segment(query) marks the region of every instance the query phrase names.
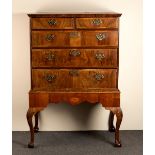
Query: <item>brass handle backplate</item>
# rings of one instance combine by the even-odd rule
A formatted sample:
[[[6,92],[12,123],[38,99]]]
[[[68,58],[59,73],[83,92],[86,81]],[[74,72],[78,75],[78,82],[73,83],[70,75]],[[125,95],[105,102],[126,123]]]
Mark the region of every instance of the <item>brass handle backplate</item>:
[[[57,21],[54,19],[52,19],[48,21],[48,24],[52,26],[57,24]]]
[[[48,75],[46,75],[45,78],[48,82],[52,82],[56,79],[56,75],[50,74]]]
[[[95,78],[97,81],[101,81],[104,77],[104,75],[99,73],[97,73],[95,74]]]
[[[106,37],[107,36],[103,33],[98,33],[100,34],[96,34],[96,38],[100,41],[104,40]]]
[[[50,53],[46,56],[46,60],[51,61],[55,59],[55,54],[51,53]]]
[[[106,56],[102,53],[96,53],[95,56],[96,59],[100,61],[102,61],[105,57]]]
[[[70,50],[70,54],[69,52],[70,56],[75,56],[73,57],[78,56],[81,54],[79,50]]]
[[[102,20],[100,19],[93,19],[92,21],[92,25],[97,25],[97,26],[101,24],[102,24]]]
[[[54,40],[55,36],[54,34],[47,34],[46,39],[48,41]]]

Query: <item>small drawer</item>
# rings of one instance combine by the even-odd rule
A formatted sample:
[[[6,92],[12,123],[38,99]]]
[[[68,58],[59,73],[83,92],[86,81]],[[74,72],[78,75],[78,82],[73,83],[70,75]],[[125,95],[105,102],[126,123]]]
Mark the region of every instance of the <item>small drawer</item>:
[[[118,46],[118,31],[82,31],[81,34],[83,42],[82,43],[83,46],[91,46],[89,47],[94,46],[100,47],[109,46]]]
[[[81,29],[95,29],[100,28],[98,29],[111,28],[118,28],[118,18],[76,18],[76,28]]]
[[[84,68],[116,68],[118,63],[117,60],[117,49],[33,49],[32,52],[32,67],[41,67],[45,68],[49,67],[50,68],[61,67],[72,68],[70,67],[79,68],[77,67]]]
[[[48,90],[65,89],[69,89],[73,88],[78,89],[85,89],[90,88],[88,89],[101,88],[116,88],[117,70],[115,69],[51,69],[53,70],[47,69],[33,69],[32,72],[32,85],[33,89],[44,90]]]
[[[31,24],[31,28],[34,29],[74,29],[75,25],[74,27],[74,19],[72,18],[32,18]]]
[[[118,46],[118,31],[32,31],[32,46],[33,48],[38,47],[81,47],[79,46],[87,47],[91,47],[96,46],[100,47],[109,46]]]

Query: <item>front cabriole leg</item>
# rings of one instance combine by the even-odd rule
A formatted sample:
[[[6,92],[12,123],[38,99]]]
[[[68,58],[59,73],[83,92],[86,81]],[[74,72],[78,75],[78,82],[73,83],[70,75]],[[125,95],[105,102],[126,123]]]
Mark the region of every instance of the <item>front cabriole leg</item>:
[[[45,108],[46,108],[49,102],[49,95],[48,93],[36,92],[31,90],[29,93],[29,108],[27,114],[27,119],[30,129],[30,137],[31,135],[30,141],[28,145],[29,148],[33,148],[34,146],[34,132],[38,132],[39,128],[38,127],[38,116],[39,112],[43,110]],[[35,126],[33,126],[32,117],[35,116]]]
[[[29,108],[27,112],[27,116],[26,114],[28,123],[30,130],[30,142],[28,144],[29,149],[30,148],[34,148],[34,133],[36,128],[37,130],[38,126],[38,113],[42,110],[43,110],[42,106],[41,108]],[[34,115],[35,117],[35,127],[33,127],[33,123],[32,119]]]
[[[30,142],[28,143],[28,147],[31,148],[35,147],[34,146],[34,132],[32,118],[35,113],[35,111],[30,108],[29,108],[27,112],[27,116],[26,114],[28,123],[30,130],[30,134],[31,138],[30,136]]]
[[[119,129],[122,121],[123,115],[122,111],[120,107],[106,107],[106,109],[111,111],[113,114],[114,116],[115,114],[117,119],[116,122],[115,137],[115,146],[117,147],[121,147],[121,143],[119,135]]]

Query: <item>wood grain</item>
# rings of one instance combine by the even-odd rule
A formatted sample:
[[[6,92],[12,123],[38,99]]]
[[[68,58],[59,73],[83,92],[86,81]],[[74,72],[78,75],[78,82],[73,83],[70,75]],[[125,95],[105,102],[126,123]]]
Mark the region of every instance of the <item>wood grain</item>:
[[[79,46],[85,47],[90,46],[88,47],[95,46],[101,47],[108,46],[118,46],[118,31],[32,31],[32,48],[39,47],[81,47]],[[96,38],[96,34],[97,36],[99,34],[103,34],[105,35],[105,39],[101,40],[101,41]],[[52,35],[53,37],[53,39],[49,40],[47,40],[48,35],[49,36]]]
[[[115,69],[74,69],[76,70],[70,69],[71,70],[65,69],[51,69],[53,70],[47,69],[33,69],[32,72],[32,86],[34,90],[49,90],[62,89],[66,89],[75,88],[81,90],[79,89],[94,88],[116,88],[116,80],[117,70]],[[54,76],[54,79],[49,79],[48,81],[49,76]],[[99,79],[96,78],[98,77],[95,77],[99,75]],[[103,75],[103,78],[100,78],[101,75]]]
[[[32,21],[32,29],[74,29],[75,27],[74,22],[74,18],[33,18]],[[54,25],[48,23],[50,20],[53,20],[57,23],[53,24]]]
[[[76,18],[76,28],[79,29],[96,29],[101,28],[99,29],[110,28],[118,28],[118,18]],[[95,19],[100,20],[101,22],[101,24],[93,24],[93,20]]]
[[[30,106],[31,108],[40,107],[45,107],[50,103],[59,103],[61,100],[61,104],[63,102],[70,104],[75,105],[83,103],[95,104],[100,103],[105,107],[119,107],[120,105],[120,94],[119,90],[115,89],[116,90],[112,89],[106,89],[106,90],[98,92],[90,92],[87,91],[83,92],[74,92],[56,91],[35,91],[31,90],[29,93]],[[41,102],[40,100],[41,98]]]
[[[108,46],[118,46],[118,31],[99,31],[95,30],[97,31],[81,31],[81,37],[82,35],[81,40],[82,41],[81,44],[83,46],[97,46],[101,47]],[[102,34],[105,35],[105,38],[102,40],[101,41],[96,38],[96,34],[97,36],[98,34]]]
[[[35,68],[60,68],[58,67],[65,68],[109,68],[116,68],[117,66],[117,49],[33,49],[32,52],[32,67]]]

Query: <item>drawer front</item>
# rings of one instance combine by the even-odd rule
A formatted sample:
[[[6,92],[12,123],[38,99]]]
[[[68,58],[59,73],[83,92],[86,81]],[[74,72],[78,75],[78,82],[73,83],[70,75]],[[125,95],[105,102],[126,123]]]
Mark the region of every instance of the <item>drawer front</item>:
[[[81,36],[80,32],[74,31],[32,31],[32,47],[63,47],[80,46],[81,44]]]
[[[88,68],[86,67],[96,68],[113,67],[117,67],[117,49],[33,49],[32,52],[32,67],[53,67],[51,68],[58,67],[75,67]]]
[[[79,89],[85,89],[90,88],[88,89],[101,88],[116,88],[116,78],[117,70],[115,69],[70,69],[72,70],[64,69],[51,69],[53,70],[45,69],[33,69],[32,72],[32,85],[33,89],[42,90],[47,90],[64,89],[68,89],[72,88]]]
[[[76,28],[81,29],[95,29],[100,28],[98,29],[107,28],[118,28],[118,18],[77,18],[76,21]]]
[[[82,45],[85,46],[95,46],[99,47],[110,46],[118,46],[118,31],[83,31],[82,34]]]
[[[96,46],[100,47],[109,46],[118,46],[118,31],[32,31],[32,46],[33,48],[38,47],[76,47],[85,46],[89,47]]]
[[[74,27],[74,18],[32,18],[31,25],[32,25],[32,29],[74,29],[75,25]]]

